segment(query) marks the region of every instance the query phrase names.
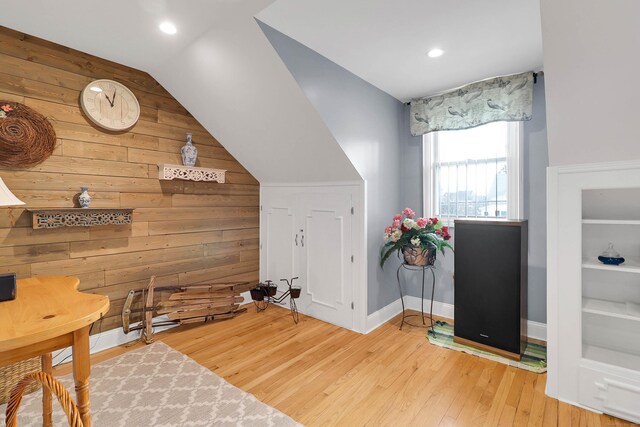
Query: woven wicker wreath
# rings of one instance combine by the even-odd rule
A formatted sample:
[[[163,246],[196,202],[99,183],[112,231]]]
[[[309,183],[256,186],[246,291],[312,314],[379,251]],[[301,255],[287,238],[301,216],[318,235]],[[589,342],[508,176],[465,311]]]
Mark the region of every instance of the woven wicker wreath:
[[[42,162],[50,156],[56,147],[56,134],[50,122],[41,114],[23,104],[15,102],[0,100],[0,165],[15,168],[25,168],[34,166]]]

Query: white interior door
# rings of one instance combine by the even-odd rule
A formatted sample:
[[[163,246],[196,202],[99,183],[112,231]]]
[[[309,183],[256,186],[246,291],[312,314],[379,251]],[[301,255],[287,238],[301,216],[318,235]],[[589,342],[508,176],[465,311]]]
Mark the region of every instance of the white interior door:
[[[351,193],[343,191],[318,195],[304,195],[299,197],[301,226],[297,230],[303,237],[298,248],[300,255],[296,264],[296,271],[299,272],[302,291],[298,306],[301,312],[325,321],[347,328],[353,328],[353,274],[351,229],[352,225],[351,206]]]
[[[298,222],[292,198],[275,196],[266,197],[262,206],[262,218],[261,231],[263,248],[261,252],[262,280],[271,280],[276,283],[281,291],[286,290],[286,286],[278,282],[282,278],[290,278],[296,276],[296,246],[293,238]]]

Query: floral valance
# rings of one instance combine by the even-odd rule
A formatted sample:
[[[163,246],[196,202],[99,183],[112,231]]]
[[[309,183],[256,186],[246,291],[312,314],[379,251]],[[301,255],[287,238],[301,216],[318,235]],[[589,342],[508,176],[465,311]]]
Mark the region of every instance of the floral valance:
[[[530,120],[532,115],[533,79],[533,72],[528,72],[519,74],[504,76],[473,83],[452,91],[438,95],[411,101],[410,116],[411,133],[416,137],[433,131],[465,129],[496,121],[523,121]]]

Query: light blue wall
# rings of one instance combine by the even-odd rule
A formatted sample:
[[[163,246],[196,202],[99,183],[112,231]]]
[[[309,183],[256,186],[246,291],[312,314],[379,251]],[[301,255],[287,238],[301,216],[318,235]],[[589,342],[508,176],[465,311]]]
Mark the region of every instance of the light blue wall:
[[[368,292],[367,312],[372,313],[398,299],[395,271],[391,268],[380,269],[378,262],[384,227],[391,223],[393,215],[400,210],[401,202],[401,177],[404,172],[400,159],[409,127],[405,121],[408,115],[402,103],[312,50],[263,23],[258,21],[261,28],[289,70],[318,112],[335,138],[366,183],[367,229],[367,270]]]
[[[383,228],[390,223],[393,215],[408,206],[423,215],[422,160],[422,137],[411,137],[409,130],[409,107],[317,53],[265,24],[258,21],[263,31],[289,70],[318,112],[367,185],[368,287],[368,314],[372,313],[397,299],[398,293],[395,273],[400,260],[392,256],[382,271],[378,265]],[[524,209],[529,222],[529,319],[546,324],[546,168],[548,164],[548,148],[546,134],[546,117],[543,80],[541,76],[534,88],[533,120],[524,123],[524,171]],[[451,304],[454,300],[453,265],[454,254],[446,250],[446,255],[438,254],[436,293],[435,300]],[[420,296],[419,274],[403,272],[406,276],[408,295]],[[427,281],[427,294],[431,290]],[[452,233],[455,246],[455,229]]]
[[[534,89],[533,119],[523,124],[523,164],[524,215],[529,221],[528,315],[529,319],[537,322],[546,323],[546,169],[548,165],[548,148],[546,126],[544,78],[540,75]],[[403,170],[401,186],[402,190],[401,196],[402,204],[416,208],[416,212],[422,212],[423,201],[422,196],[422,137],[413,137],[402,152],[402,163],[407,169]],[[438,254],[437,262],[437,279],[435,300],[451,304],[454,302],[453,265],[454,254],[447,250],[446,255]],[[406,277],[409,284],[408,294],[416,296],[420,295],[419,281],[410,275]],[[430,281],[427,279],[426,292],[430,292]],[[455,247],[455,230],[452,231],[452,242]]]
[[[528,298],[528,315],[530,320],[546,323],[546,219],[546,169],[549,165],[546,119],[545,86],[543,77],[539,75],[537,83],[534,87],[534,101],[533,110],[534,114],[532,120],[524,123],[524,171],[525,203],[524,207],[528,220],[529,241]]]

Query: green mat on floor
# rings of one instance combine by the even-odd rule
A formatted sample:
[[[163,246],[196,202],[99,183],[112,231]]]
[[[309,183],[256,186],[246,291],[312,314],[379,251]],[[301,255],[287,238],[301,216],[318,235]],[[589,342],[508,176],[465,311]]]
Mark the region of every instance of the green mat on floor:
[[[427,337],[431,344],[466,353],[530,371],[538,373],[546,372],[546,346],[532,343],[528,343],[524,353],[520,361],[512,360],[493,353],[456,343],[453,340],[454,331],[453,325],[438,320],[434,324],[434,331],[428,330]]]

